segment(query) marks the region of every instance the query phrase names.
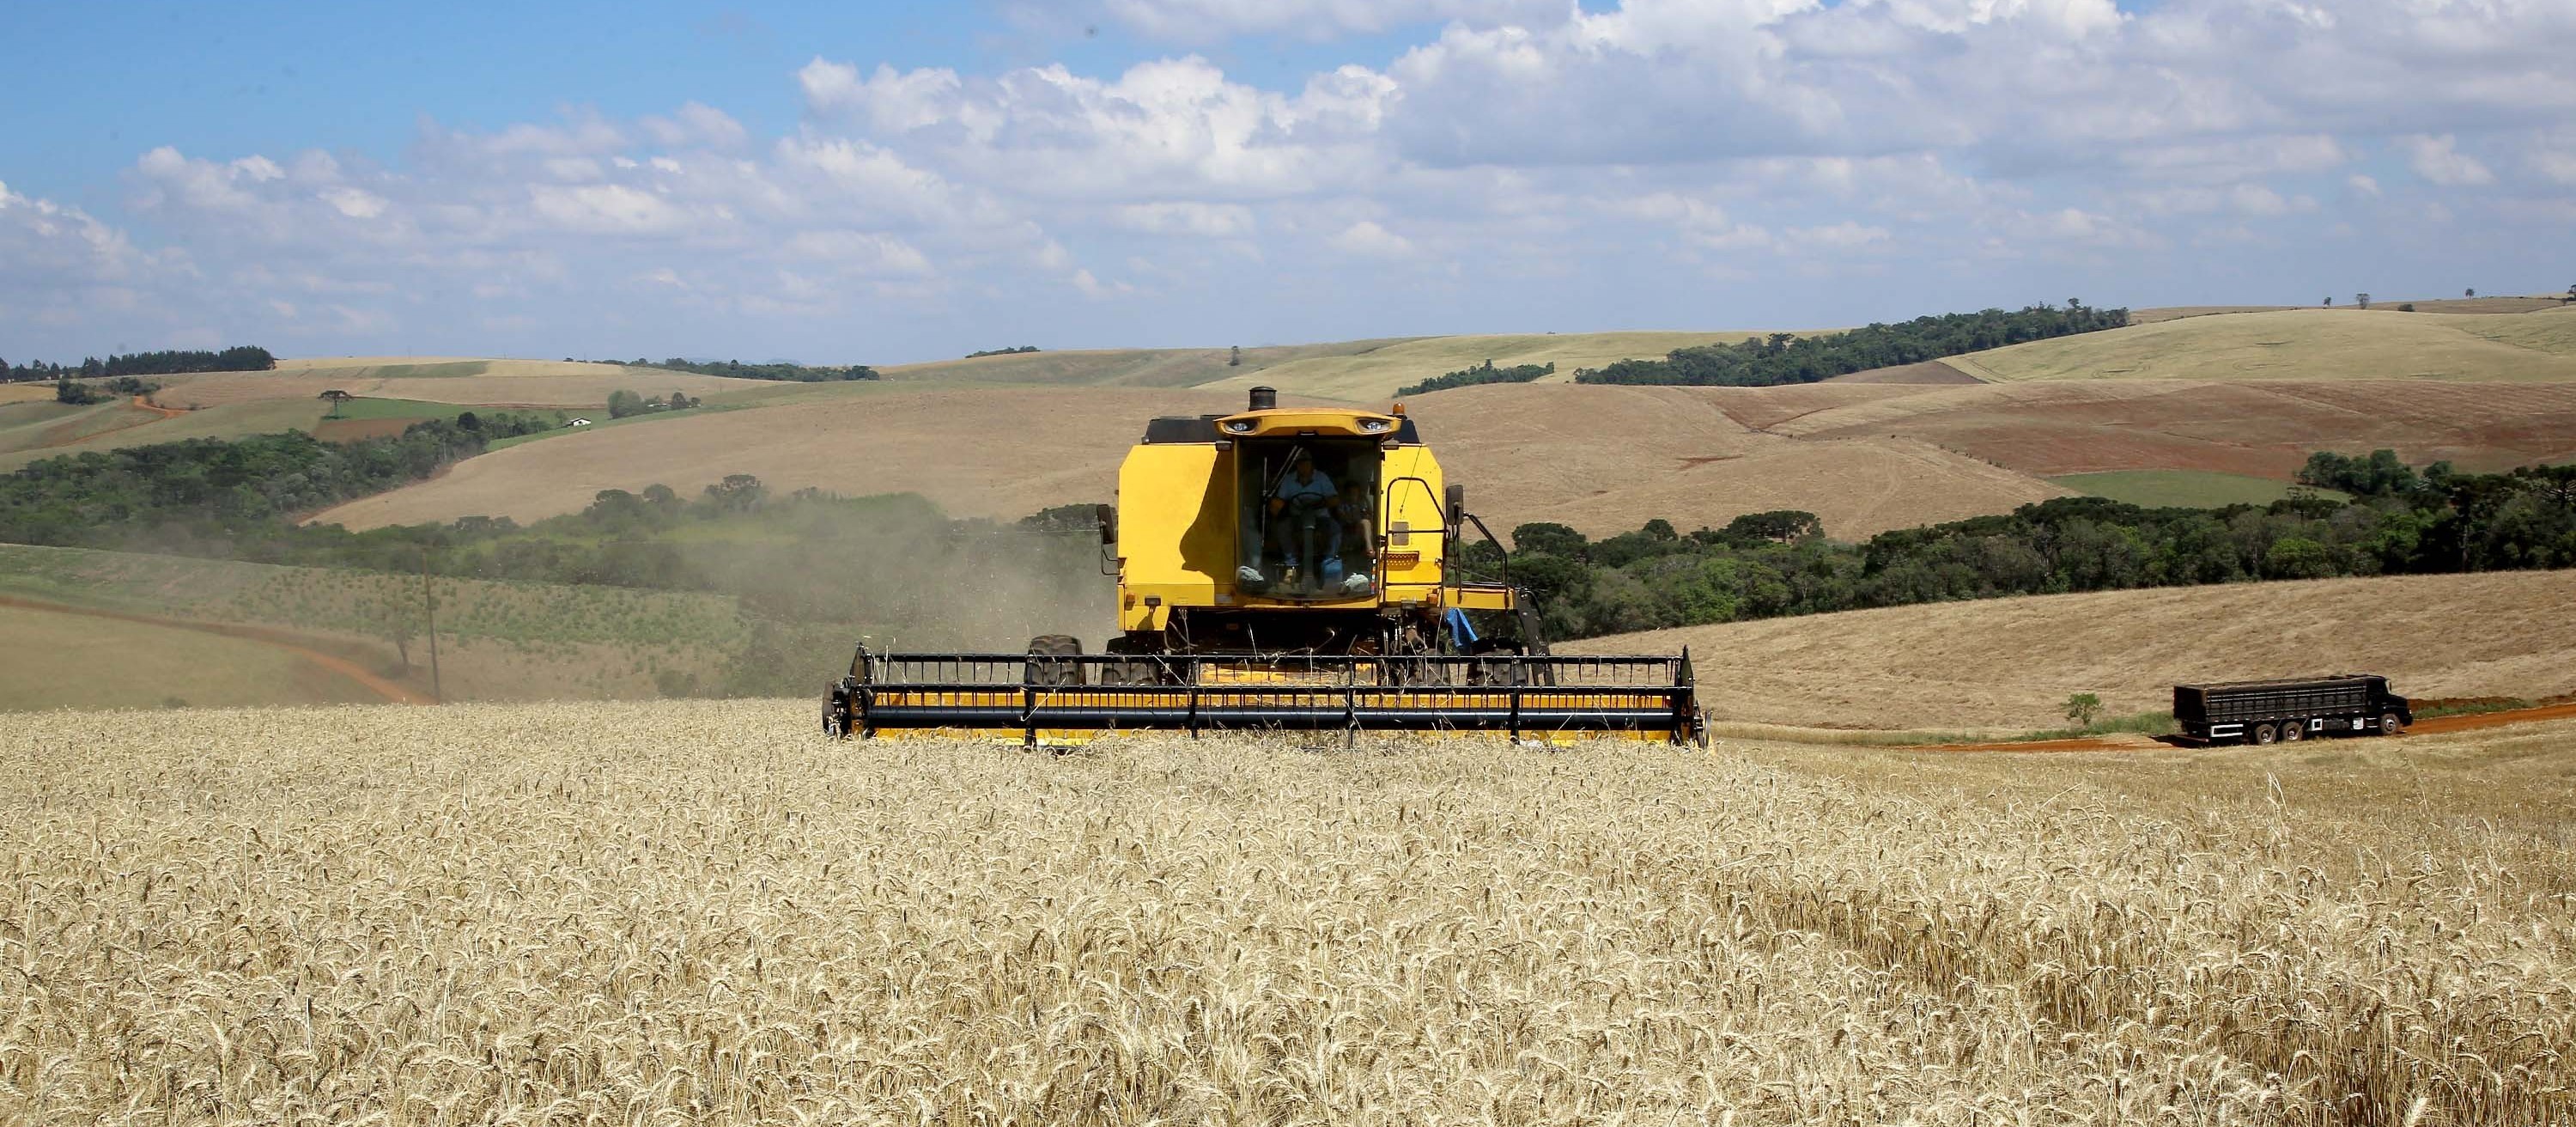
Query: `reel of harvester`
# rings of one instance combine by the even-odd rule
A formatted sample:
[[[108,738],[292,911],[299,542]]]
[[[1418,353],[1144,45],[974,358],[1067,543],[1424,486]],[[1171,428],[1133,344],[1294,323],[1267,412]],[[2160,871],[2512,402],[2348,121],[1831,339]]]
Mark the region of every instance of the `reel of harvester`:
[[[1270,388],[1254,388],[1246,412],[1155,419],[1121,466],[1117,505],[1098,507],[1104,571],[1117,577],[1117,633],[1097,655],[1062,634],[1033,638],[1027,653],[858,653],[823,705],[824,730],[837,737],[980,736],[1033,744],[1076,744],[1108,731],[1477,734],[1548,743],[1603,736],[1706,743],[1690,660],[1681,656],[1550,656],[1527,593],[1511,584],[1507,556],[1441,469],[1400,404],[1385,414],[1341,408],[1280,408]],[[1471,526],[1493,547],[1480,555],[1499,575],[1470,578],[1463,534]]]
[[[1374,730],[1439,736],[1478,734],[1549,744],[1604,736],[1705,743],[1688,656],[1656,657],[1307,655],[1253,659],[1217,654],[1090,655],[872,653],[862,648],[826,700],[823,727],[830,735],[866,737],[937,736],[1001,739],[1046,746],[1073,744],[1113,731],[1216,732],[1273,731],[1355,734]]]

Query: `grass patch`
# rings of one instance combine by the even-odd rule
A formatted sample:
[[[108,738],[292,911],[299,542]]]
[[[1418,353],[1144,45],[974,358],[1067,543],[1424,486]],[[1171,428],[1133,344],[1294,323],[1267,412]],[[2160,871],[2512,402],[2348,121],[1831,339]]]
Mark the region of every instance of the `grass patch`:
[[[469,410],[488,412],[498,409],[428,401],[391,398],[357,397],[340,404],[336,417],[342,419],[428,419],[453,418]]]
[[[591,425],[583,427],[564,427],[496,440],[487,445],[486,453],[539,440],[573,435],[609,428],[744,409],[753,404],[709,403],[675,411],[653,411],[617,419],[606,419],[604,410],[588,415],[567,411],[567,415],[592,418]]]
[[[2266,505],[2291,496],[2294,490],[2309,488],[2279,480],[2212,471],[2182,470],[2132,470],[2062,475],[2048,479],[2055,483],[2091,495],[2149,508],[2216,508],[2235,504]],[[2335,490],[2309,490],[2315,494],[2337,500],[2349,499]]]

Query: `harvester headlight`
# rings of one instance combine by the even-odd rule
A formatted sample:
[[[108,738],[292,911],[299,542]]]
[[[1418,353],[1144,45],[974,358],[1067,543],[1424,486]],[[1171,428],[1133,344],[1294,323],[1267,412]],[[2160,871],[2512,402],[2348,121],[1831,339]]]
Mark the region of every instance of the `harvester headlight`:
[[[1358,428],[1365,433],[1374,434],[1386,432],[1392,428],[1391,422],[1381,418],[1365,418],[1358,421]]]
[[[1227,432],[1237,434],[1249,434],[1255,429],[1256,425],[1252,420],[1235,420],[1226,422],[1222,425]]]

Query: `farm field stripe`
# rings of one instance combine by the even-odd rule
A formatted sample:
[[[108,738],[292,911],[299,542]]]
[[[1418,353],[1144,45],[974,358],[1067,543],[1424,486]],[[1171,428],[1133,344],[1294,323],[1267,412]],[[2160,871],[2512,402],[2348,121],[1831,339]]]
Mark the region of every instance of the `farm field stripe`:
[[[216,623],[58,604],[0,594],[0,606],[113,620],[220,635],[256,642],[282,649],[366,688],[391,703],[425,705],[437,702],[369,671],[354,663],[303,644],[290,632],[248,625]]]

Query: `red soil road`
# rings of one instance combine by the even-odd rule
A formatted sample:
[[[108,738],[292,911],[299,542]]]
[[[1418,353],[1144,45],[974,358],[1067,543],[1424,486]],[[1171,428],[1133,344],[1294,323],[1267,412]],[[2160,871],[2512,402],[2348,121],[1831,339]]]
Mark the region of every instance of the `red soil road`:
[[[306,661],[345,678],[394,703],[425,705],[437,702],[375,674],[350,661],[303,644],[304,640],[288,631],[250,625],[214,623],[66,605],[0,595],[0,606],[56,613],[109,619],[169,628],[191,630],[258,642],[289,652]]]

